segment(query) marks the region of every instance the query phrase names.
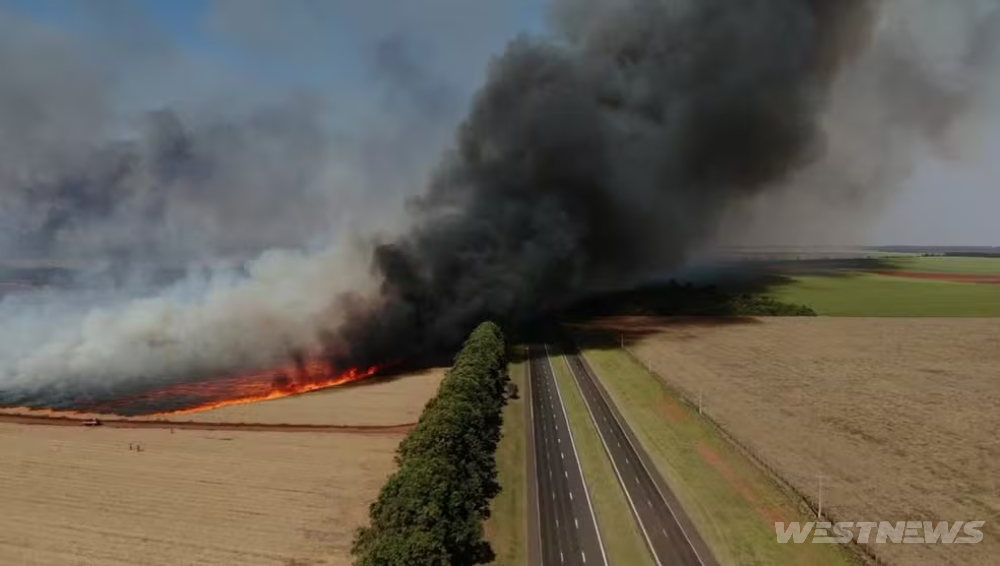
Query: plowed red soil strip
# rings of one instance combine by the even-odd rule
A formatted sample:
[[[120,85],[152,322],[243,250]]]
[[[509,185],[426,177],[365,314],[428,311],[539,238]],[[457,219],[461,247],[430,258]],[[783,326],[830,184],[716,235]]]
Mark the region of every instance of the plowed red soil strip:
[[[920,272],[896,271],[873,271],[879,275],[905,278],[967,283],[990,284],[1000,284],[1000,275],[971,275],[944,273]]]
[[[102,426],[112,428],[153,429],[177,429],[219,431],[227,430],[261,432],[294,432],[368,434],[404,434],[410,432],[416,423],[408,423],[393,425],[300,425],[245,423],[211,423],[187,421],[143,421],[120,419],[101,419]],[[0,414],[0,423],[53,426],[71,426],[82,427],[86,419],[61,416],[43,416]]]
[[[761,505],[754,491],[742,481],[739,477],[719,455],[711,447],[700,441],[697,445],[697,451],[704,461],[722,475],[733,487],[738,492],[754,507],[757,512],[768,524],[786,521],[778,510]]]

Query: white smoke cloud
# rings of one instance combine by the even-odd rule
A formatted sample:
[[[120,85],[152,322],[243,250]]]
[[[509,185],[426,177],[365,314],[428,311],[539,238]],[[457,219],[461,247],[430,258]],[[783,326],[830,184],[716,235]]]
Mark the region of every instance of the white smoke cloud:
[[[272,250],[247,263],[244,269],[217,267],[192,276],[151,296],[122,297],[121,289],[110,296],[99,292],[44,292],[11,297],[0,303],[0,319],[9,330],[0,344],[1,386],[25,387],[69,379],[99,388],[113,388],[130,379],[188,378],[209,373],[255,368],[286,362],[291,352],[316,353],[320,351],[319,333],[341,323],[330,299],[339,293],[366,287],[366,273],[354,271],[361,261],[339,250],[310,253]]]

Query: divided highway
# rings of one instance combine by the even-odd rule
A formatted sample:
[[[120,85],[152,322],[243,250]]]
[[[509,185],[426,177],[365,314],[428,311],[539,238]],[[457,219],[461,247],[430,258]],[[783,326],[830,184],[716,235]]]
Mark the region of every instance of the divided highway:
[[[712,566],[716,563],[687,520],[672,494],[655,473],[648,456],[611,402],[603,388],[579,352],[574,349],[567,351],[565,357],[608,454],[650,551],[658,565]]]
[[[537,529],[538,545],[531,562],[545,566],[574,565],[607,566],[607,561],[567,418],[546,350],[541,346],[531,346],[529,350],[529,383],[530,407],[529,414],[534,474],[535,512],[532,523]]]

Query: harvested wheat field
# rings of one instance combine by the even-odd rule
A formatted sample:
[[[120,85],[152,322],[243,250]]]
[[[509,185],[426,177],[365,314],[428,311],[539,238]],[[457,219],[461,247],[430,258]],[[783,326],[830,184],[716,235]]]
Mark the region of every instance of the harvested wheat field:
[[[996,565],[1000,549],[1000,319],[874,319],[778,318],[739,320],[679,320],[633,317],[608,320],[599,326],[614,332],[607,345],[614,348],[620,331],[631,337],[629,348],[671,384],[686,391],[692,399],[702,389],[706,411],[778,471],[795,488],[816,500],[820,473],[823,477],[823,514],[837,521],[986,521],[983,541],[975,545],[912,544],[882,544],[875,550],[894,564]]]
[[[42,426],[0,425],[0,502],[0,564],[15,566],[102,566],[255,565],[349,565],[349,548],[354,529],[365,522],[368,506],[393,468],[393,453],[401,435],[370,436],[297,433],[92,429]],[[142,444],[142,452],[130,451],[130,443]]]
[[[42,425],[0,423],[0,566],[121,566],[236,565],[313,566],[350,564],[349,548],[355,529],[366,522],[367,508],[394,467],[394,452],[406,429],[381,432],[380,426],[415,422],[428,399],[435,395],[444,371],[434,371],[258,403],[170,417],[211,427],[214,422],[241,428],[241,423],[258,423],[240,430],[200,430],[184,428],[113,428],[151,419],[108,420],[107,426],[86,428],[69,419],[25,419]],[[359,427],[355,432],[304,432],[281,424]],[[8,410],[7,415],[33,412]],[[129,448],[141,444],[141,453]]]

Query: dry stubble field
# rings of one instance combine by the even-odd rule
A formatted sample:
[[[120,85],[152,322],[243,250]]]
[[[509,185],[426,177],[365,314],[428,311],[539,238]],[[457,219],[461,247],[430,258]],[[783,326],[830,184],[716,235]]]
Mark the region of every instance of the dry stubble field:
[[[650,362],[657,373],[694,396],[702,388],[707,411],[778,470],[796,489],[816,496],[820,472],[823,476],[824,509],[840,521],[985,520],[984,539],[979,545],[879,545],[878,551],[897,564],[995,565],[1000,552],[1000,336],[1000,319],[883,319],[772,318],[735,322],[635,318],[607,321],[603,327],[634,332],[633,351]]]
[[[4,566],[296,566],[349,565],[349,549],[354,530],[366,521],[367,508],[394,467],[393,454],[402,434],[364,434],[122,429],[0,424],[0,563]],[[441,375],[432,373],[419,376],[221,410],[222,415],[184,415],[185,420],[329,424],[392,424],[414,421],[428,399],[435,394]],[[129,443],[142,443],[142,453],[129,450]]]

